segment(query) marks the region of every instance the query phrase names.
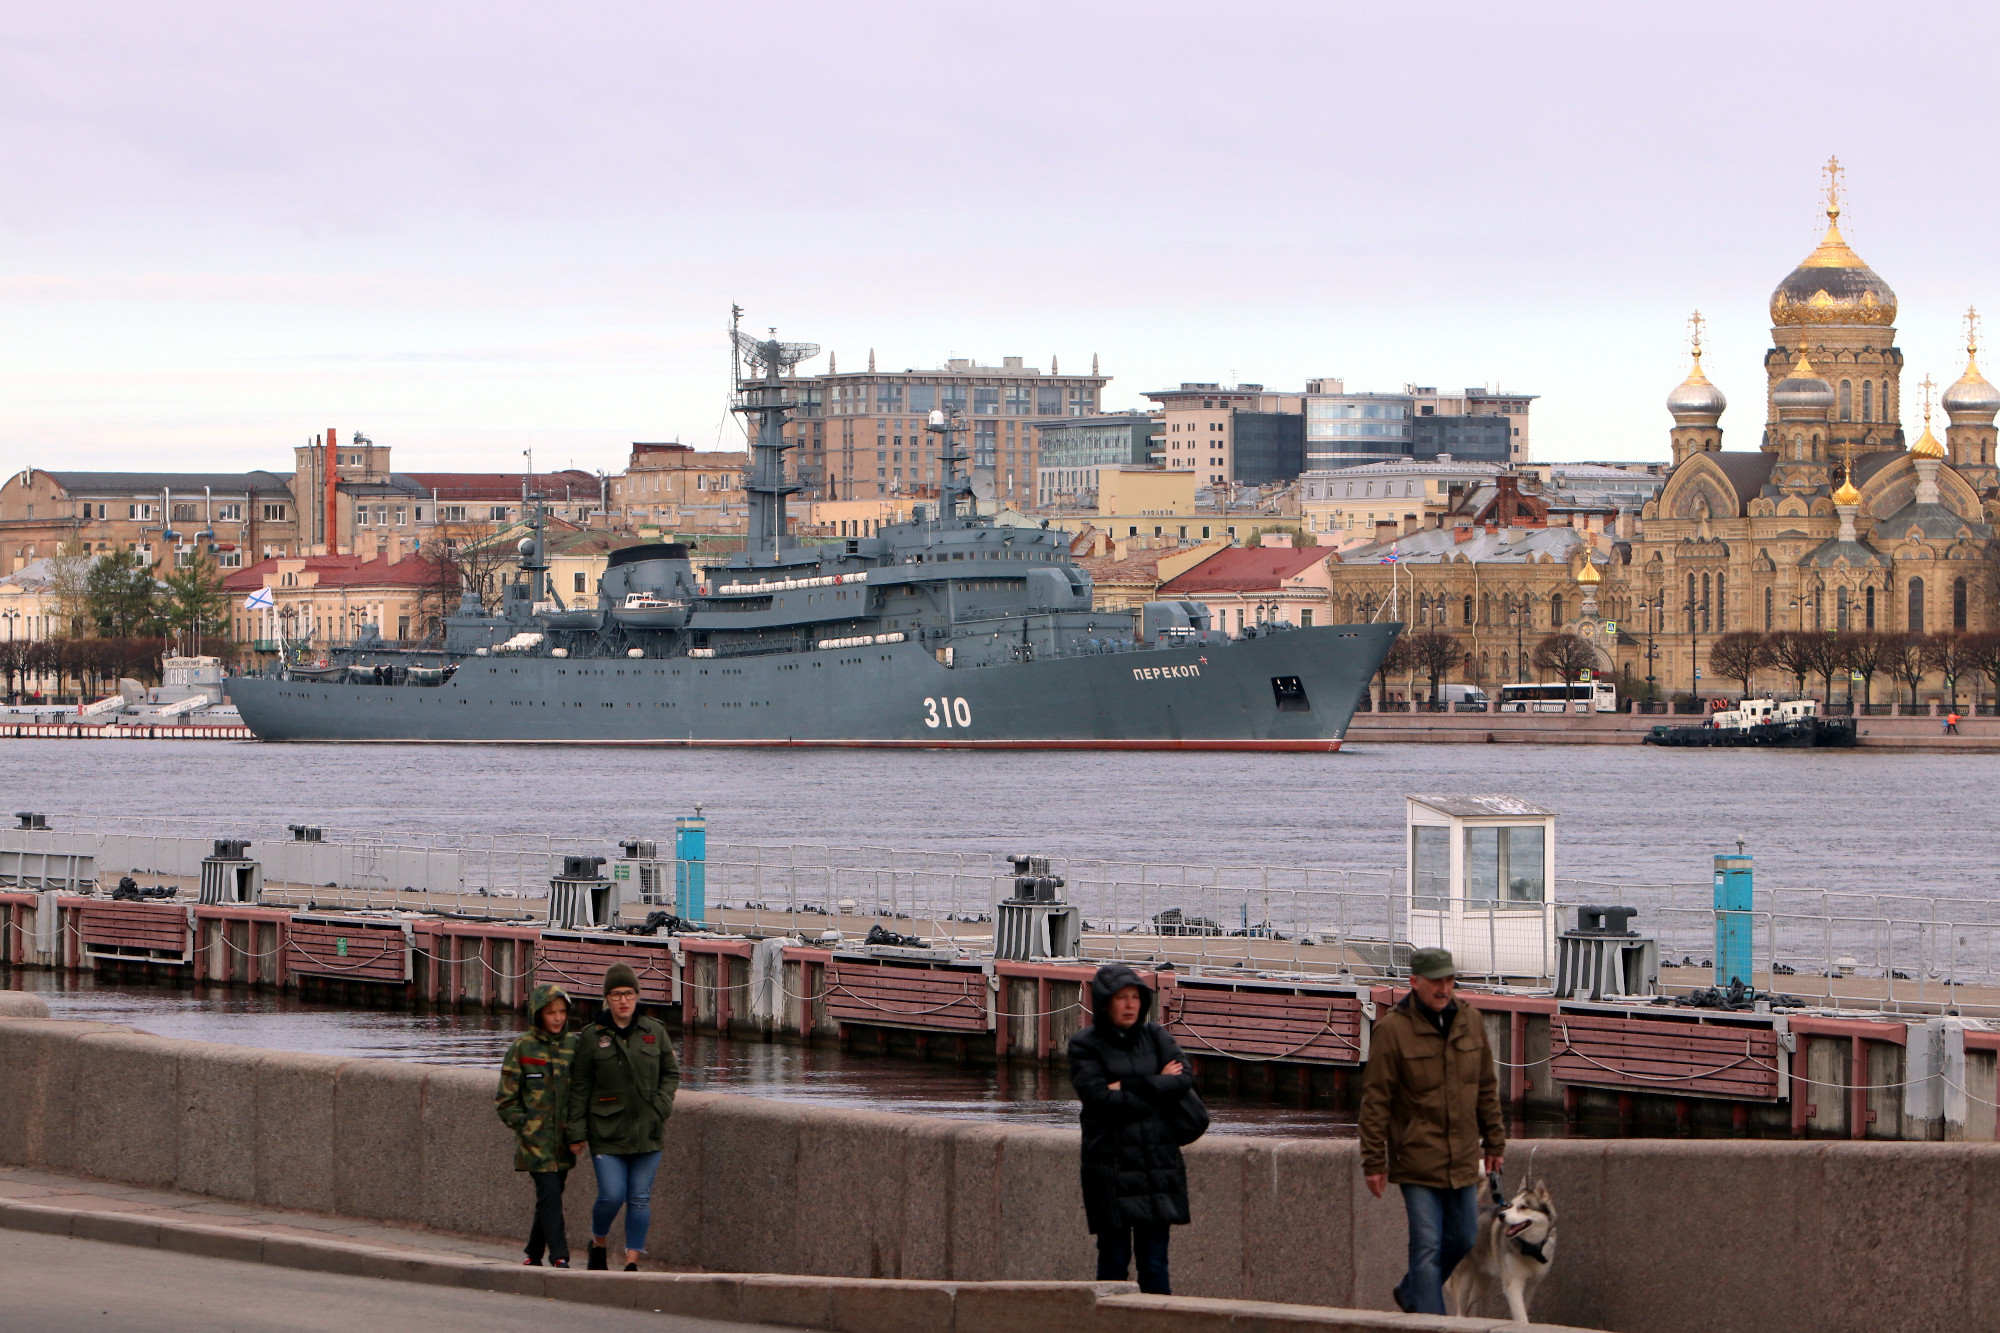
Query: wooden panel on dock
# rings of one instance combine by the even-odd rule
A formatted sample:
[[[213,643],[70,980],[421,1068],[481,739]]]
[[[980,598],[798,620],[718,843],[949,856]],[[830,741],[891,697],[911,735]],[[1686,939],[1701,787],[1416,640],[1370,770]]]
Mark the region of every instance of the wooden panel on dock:
[[[595,999],[601,996],[605,971],[614,963],[627,962],[638,976],[642,1002],[654,1005],[679,1004],[679,963],[668,937],[636,937],[550,930],[542,934],[534,969],[534,982],[559,984],[575,999]]]
[[[1559,1082],[1673,1095],[1697,1095],[1737,1099],[1778,1100],[1785,1094],[1782,1072],[1786,1066],[1778,1032],[1768,1023],[1712,1022],[1688,1012],[1638,1011],[1629,1015],[1573,1012],[1565,1009],[1550,1017],[1551,1073]]]
[[[284,960],[288,973],[330,980],[406,984],[412,979],[412,935],[404,922],[351,918],[293,916]]]
[[[106,960],[122,959],[176,965],[189,963],[192,950],[188,905],[156,902],[92,902],[80,912],[80,935],[88,958]]]
[[[988,981],[984,971],[963,968],[935,967],[837,957],[826,968],[827,1009],[837,1022],[867,1026],[892,1027],[934,1031],[985,1032],[989,1026]]]
[[[1297,987],[1219,985],[1181,979],[1165,992],[1165,1025],[1187,1053],[1256,1061],[1278,1060],[1356,1065],[1366,1062],[1363,997],[1353,990],[1335,992]]]

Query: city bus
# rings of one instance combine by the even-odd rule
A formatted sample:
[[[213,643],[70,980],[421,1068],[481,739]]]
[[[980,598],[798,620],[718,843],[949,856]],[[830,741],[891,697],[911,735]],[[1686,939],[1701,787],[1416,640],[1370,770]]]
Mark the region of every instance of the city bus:
[[[1498,706],[1500,712],[1589,712],[1614,713],[1617,709],[1615,687],[1608,681],[1580,682],[1565,687],[1562,683],[1508,684],[1501,687]]]

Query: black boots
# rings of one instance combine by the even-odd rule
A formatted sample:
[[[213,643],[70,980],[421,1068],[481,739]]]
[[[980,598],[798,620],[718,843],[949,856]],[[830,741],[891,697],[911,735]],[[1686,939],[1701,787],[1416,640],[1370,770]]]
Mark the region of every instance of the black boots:
[[[587,1271],[608,1271],[608,1247],[592,1245],[588,1249],[588,1258]]]

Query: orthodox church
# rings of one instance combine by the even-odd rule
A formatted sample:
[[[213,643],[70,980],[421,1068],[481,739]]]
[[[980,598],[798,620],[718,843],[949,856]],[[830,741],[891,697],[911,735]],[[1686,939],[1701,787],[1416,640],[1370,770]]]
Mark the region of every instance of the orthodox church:
[[[1907,438],[1895,292],[1849,246],[1840,232],[1839,164],[1828,163],[1827,228],[1820,244],[1772,292],[1765,414],[1754,451],[1724,449],[1725,398],[1701,368],[1700,314],[1693,319],[1693,369],[1667,399],[1673,467],[1662,491],[1644,507],[1641,534],[1606,572],[1604,594],[1624,611],[1618,653],[1637,677],[1649,674],[1642,650],[1649,630],[1658,640],[1652,671],[1663,691],[1688,691],[1715,635],[1737,630],[1980,630],[1997,626],[1995,520],[2000,518],[2000,471],[1994,456],[2000,393],[1977,369],[1977,316],[1967,312],[1966,370],[1943,395],[1944,441],[1934,434],[1927,378],[1914,443]]]

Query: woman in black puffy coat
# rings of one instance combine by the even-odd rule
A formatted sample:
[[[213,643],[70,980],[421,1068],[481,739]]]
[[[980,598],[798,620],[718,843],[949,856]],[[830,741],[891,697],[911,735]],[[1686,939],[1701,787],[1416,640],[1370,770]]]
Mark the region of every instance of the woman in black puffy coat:
[[[1099,969],[1090,983],[1093,1023],[1072,1036],[1068,1047],[1071,1081],[1082,1103],[1082,1187],[1089,1228],[1098,1241],[1097,1280],[1125,1281],[1136,1249],[1140,1289],[1147,1293],[1170,1294],[1168,1271],[1169,1226],[1189,1223],[1186,1173],[1181,1151],[1164,1114],[1194,1086],[1181,1049],[1161,1026],[1146,1021],[1155,995],[1130,967],[1111,963]]]

